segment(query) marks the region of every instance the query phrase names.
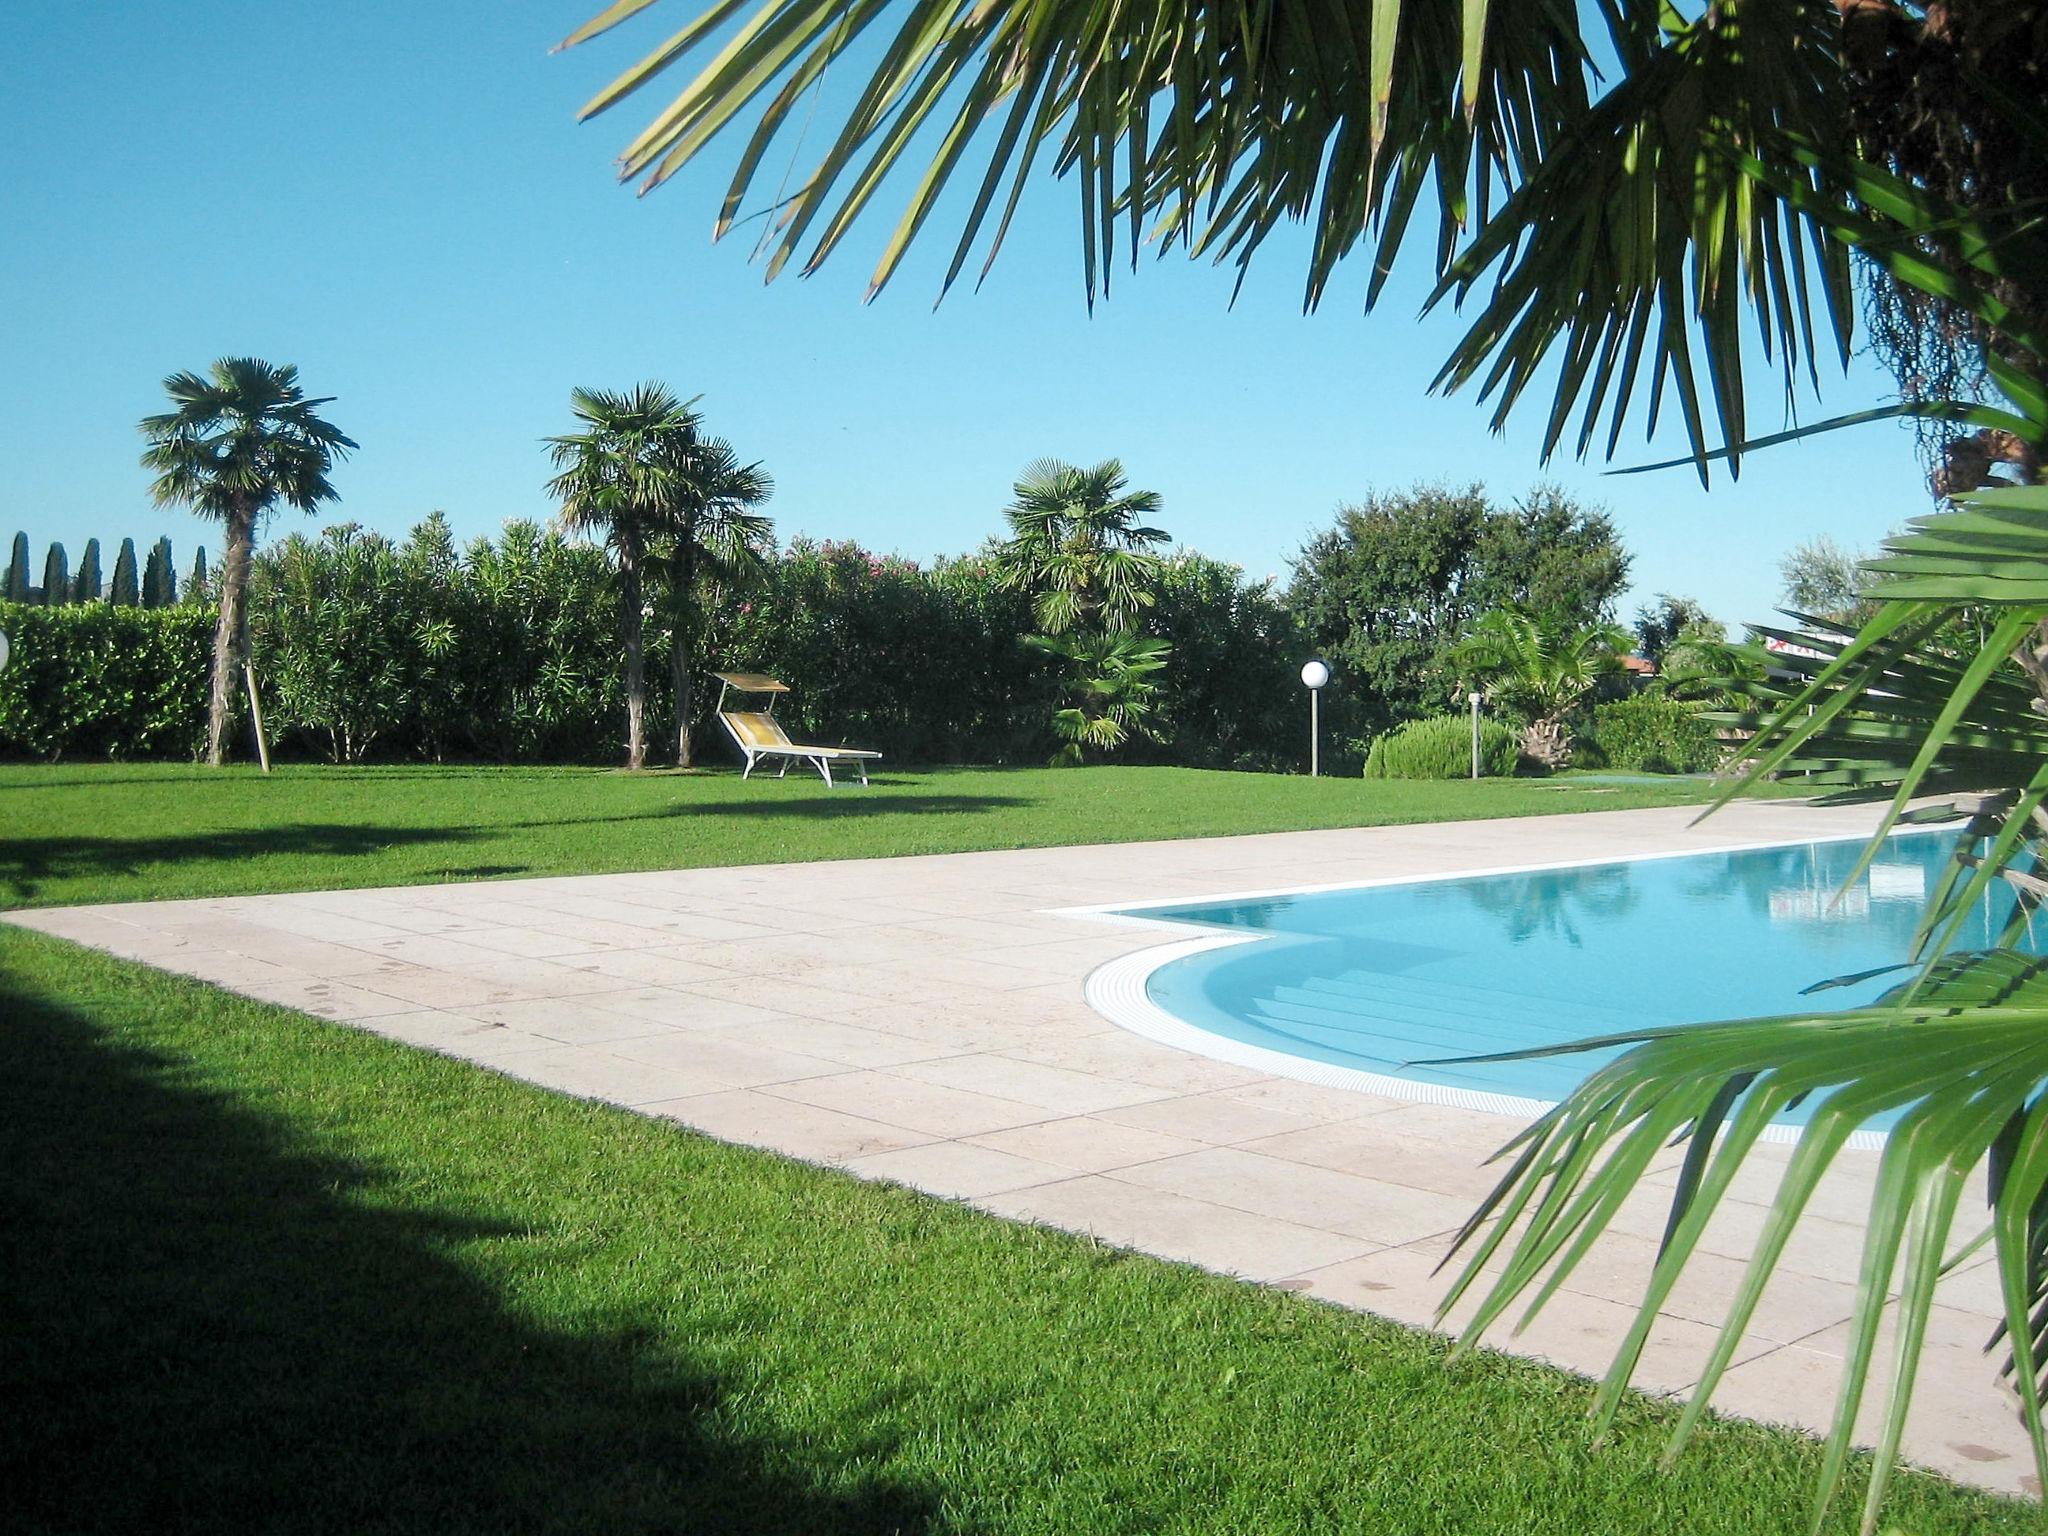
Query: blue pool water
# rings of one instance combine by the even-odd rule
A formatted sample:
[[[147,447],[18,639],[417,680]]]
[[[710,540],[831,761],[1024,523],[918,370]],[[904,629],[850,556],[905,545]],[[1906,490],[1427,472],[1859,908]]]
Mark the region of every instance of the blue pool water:
[[[1802,999],[1801,991],[1817,982],[1904,961],[1928,891],[1955,847],[1954,833],[1916,832],[1893,837],[1868,873],[1836,899],[1863,848],[1858,840],[1129,910],[1131,915],[1261,935],[1261,941],[1209,949],[1167,962],[1146,979],[1147,995],[1163,1011],[1205,1033],[1315,1063],[1479,1093],[1555,1102],[1613,1052],[1509,1062],[1419,1066],[1428,1059],[1516,1050],[1655,1025],[1848,1007],[1874,1000],[1905,972]],[[1988,895],[1962,945],[1989,945],[2012,907],[2009,894]]]

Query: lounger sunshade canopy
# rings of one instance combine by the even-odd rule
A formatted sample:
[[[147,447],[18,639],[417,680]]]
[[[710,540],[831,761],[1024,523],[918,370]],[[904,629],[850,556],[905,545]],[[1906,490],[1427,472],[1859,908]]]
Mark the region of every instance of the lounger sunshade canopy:
[[[712,676],[733,688],[750,693],[786,693],[790,691],[788,686],[773,678],[762,674],[739,672],[713,672]]]

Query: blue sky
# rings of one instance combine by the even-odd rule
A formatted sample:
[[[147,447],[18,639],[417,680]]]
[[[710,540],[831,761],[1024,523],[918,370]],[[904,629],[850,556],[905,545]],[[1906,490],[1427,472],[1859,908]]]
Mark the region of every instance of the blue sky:
[[[1539,464],[1537,410],[1495,437],[1475,400],[1429,398],[1427,382],[1459,333],[1454,316],[1415,320],[1424,274],[1412,263],[1369,318],[1358,312],[1365,272],[1355,263],[1315,316],[1300,315],[1301,244],[1275,239],[1233,309],[1229,274],[1176,257],[1118,273],[1110,301],[1086,311],[1072,192],[1049,183],[1032,198],[990,282],[932,308],[950,231],[937,219],[931,245],[872,306],[860,302],[886,219],[862,231],[819,277],[764,285],[744,235],[708,241],[724,177],[710,166],[639,200],[613,182],[610,162],[656,101],[578,127],[577,106],[699,4],[670,0],[635,25],[563,56],[547,52],[598,0],[507,0],[490,5],[369,0],[210,0],[201,7],[112,0],[24,8],[0,76],[0,355],[0,535],[82,543],[171,534],[183,568],[202,527],[149,505],[134,422],[161,405],[160,378],[234,352],[293,362],[361,449],[336,475],[343,502],[325,516],[399,533],[438,507],[465,537],[546,513],[542,436],[565,429],[569,387],[660,378],[702,399],[711,426],[775,474],[777,527],[921,557],[969,548],[996,529],[1010,482],[1033,457],[1119,458],[1166,502],[1162,523],[1183,543],[1272,574],[1342,502],[1423,479],[1481,480],[1505,498],[1546,477],[1610,508],[1635,556],[1633,603],[1661,590],[1693,595],[1730,621],[1764,616],[1778,595],[1777,558],[1816,533],[1865,547],[1926,505],[1908,434],[1887,424],[1763,454],[1706,493],[1685,470],[1617,480],[1565,459]],[[1886,381],[1861,362],[1807,418],[1878,402]],[[1780,409],[1759,403],[1755,429],[1776,427]],[[1623,461],[1652,456],[1632,433]]]

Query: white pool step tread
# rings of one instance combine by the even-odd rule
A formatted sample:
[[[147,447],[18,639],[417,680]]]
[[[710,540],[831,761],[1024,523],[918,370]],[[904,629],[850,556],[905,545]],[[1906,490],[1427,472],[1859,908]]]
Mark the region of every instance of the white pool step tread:
[[[1399,1071],[1416,1062],[1450,1056],[1487,1054],[1637,1028],[1650,1021],[1621,1011],[1554,1000],[1521,997],[1503,990],[1406,975],[1358,970],[1277,987],[1252,1001],[1251,1016],[1260,1027],[1288,1041],[1332,1051],[1382,1070]],[[1568,1091],[1611,1052],[1517,1062],[1511,1070],[1520,1090],[1554,1098]],[[1426,1068],[1432,1078],[1499,1091],[1501,1068],[1444,1066]]]
[[[1560,1018],[1583,1023],[1583,1033],[1607,1033],[1641,1027],[1646,1021],[1639,1013],[1568,999],[1546,998],[1505,989],[1397,972],[1350,970],[1331,978],[1312,977],[1302,984],[1311,988],[1341,988],[1345,996],[1376,995],[1463,1000],[1469,1011],[1491,1010],[1503,1018]]]

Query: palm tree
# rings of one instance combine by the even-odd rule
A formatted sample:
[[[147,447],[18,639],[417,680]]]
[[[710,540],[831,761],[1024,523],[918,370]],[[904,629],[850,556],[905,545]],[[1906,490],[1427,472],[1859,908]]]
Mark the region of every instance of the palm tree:
[[[697,437],[694,422],[689,441],[676,440],[658,511],[663,587],[671,636],[670,661],[677,734],[677,765],[691,767],[695,666],[704,631],[707,585],[726,593],[756,578],[773,531],[769,519],[752,510],[773,495],[773,479],[757,464],[741,465],[729,441]]]
[[[1131,729],[1151,715],[1156,695],[1154,675],[1165,667],[1171,649],[1165,640],[1124,632],[1091,631],[1027,636],[1025,644],[1066,663],[1074,701],[1054,712],[1052,726],[1062,745],[1051,761],[1056,766],[1079,766],[1087,749],[1114,750],[1127,740]]]
[[[1167,663],[1168,645],[1136,633],[1140,613],[1153,605],[1160,561],[1151,548],[1167,541],[1165,532],[1139,520],[1158,514],[1162,499],[1153,491],[1127,491],[1128,478],[1119,461],[1111,458],[1088,469],[1046,458],[1030,464],[1014,487],[1014,503],[1004,512],[1012,534],[997,550],[997,571],[1004,587],[1031,595],[1034,618],[1042,631],[1025,642],[1064,664],[1070,701],[1054,712],[1051,725],[1061,744],[1051,761],[1057,766],[1080,765],[1086,750],[1113,751],[1151,711],[1157,673]]]
[[[957,177],[968,178],[948,286],[980,245],[992,262],[1035,165],[1075,175],[1088,293],[1147,238],[1246,266],[1282,223],[1309,224],[1305,302],[1319,303],[1347,255],[1369,256],[1368,305],[1400,254],[1433,251],[1434,303],[1475,301],[1477,314],[1437,381],[1493,399],[1496,425],[1547,381],[1544,451],[1613,452],[1628,422],[1675,408],[1698,475],[1783,439],[1889,416],[1928,428],[1931,490],[1957,503],[1889,544],[1865,591],[1882,605],[1805,686],[1780,700],[1758,686],[1753,773],[1800,769],[1845,795],[1894,799],[1954,783],[2005,790],[1954,810],[1964,847],[1929,910],[1917,972],[1876,1009],[1646,1033],[1517,1141],[1509,1173],[1464,1234],[1471,1260],[1457,1287],[1485,1289],[1474,1333],[1571,1272],[1652,1157],[1675,1140],[1687,1150],[1652,1288],[1597,1401],[1603,1420],[1616,1410],[1655,1317],[1734,1174],[1780,1107],[1802,1097],[1811,1108],[1740,1301],[1678,1427],[1674,1450],[1697,1424],[1805,1200],[1863,1115],[1904,1110],[1883,1154],[1821,1503],[1840,1483],[1891,1281],[1900,1279],[1900,1344],[1863,1517],[1874,1527],[1911,1392],[1917,1344],[1968,1173],[1987,1167],[2008,1351],[2041,1478],[2048,1479],[2038,1316],[2048,1293],[2048,976],[2009,949],[1961,953],[1953,915],[1995,880],[2014,886],[2030,916],[2048,886],[2048,367],[2048,129],[2039,118],[2048,0],[1709,0],[1678,7],[1633,0],[1375,0],[1349,5],[986,0],[849,8],[840,0],[724,0],[591,100],[585,116],[615,106],[735,20],[728,44],[626,149],[621,173],[649,187],[669,179],[730,128],[749,136],[717,227],[733,227],[776,133],[823,129],[813,165],[792,168],[766,249],[769,273],[828,260],[885,184],[913,189],[872,281],[886,283]],[[1900,402],[1753,439],[1744,412],[1757,348],[1790,394],[1852,354],[1859,284]],[[867,88],[835,90],[824,113],[813,93],[830,61],[873,57]],[[614,4],[567,40],[580,44],[648,7]],[[1972,647],[1930,644],[1974,614],[1985,626]],[[1439,238],[1407,239],[1418,211]]]
[[[1464,679],[1483,687],[1495,698],[1528,716],[1522,740],[1522,755],[1554,771],[1569,765],[1572,743],[1569,720],[1603,679],[1619,674],[1629,637],[1619,626],[1603,623],[1582,626],[1560,617],[1510,605],[1483,615],[1450,651],[1450,661]]]
[[[357,445],[316,412],[332,398],[306,398],[295,367],[230,356],[215,362],[205,376],[183,371],[163,380],[172,410],[144,418],[139,427],[147,439],[142,465],[156,472],[151,495],[159,506],[179,506],[223,522],[225,534],[209,704],[207,762],[218,767],[238,672],[247,662],[246,588],[254,543],[264,518],[280,503],[309,514],[338,496],[328,478],[333,465]]]
[[[571,409],[585,429],[548,439],[551,460],[559,472],[547,484],[547,493],[561,503],[561,524],[577,532],[601,534],[617,566],[628,725],[627,768],[642,769],[646,757],[644,631],[647,609],[644,591],[648,544],[661,531],[676,464],[696,439],[698,419],[692,408],[664,385],[648,382],[623,392],[578,388],[571,391]]]
[[[1030,465],[1014,487],[1015,502],[1004,511],[1013,536],[1000,547],[1001,576],[1009,589],[1031,593],[1035,620],[1045,634],[1060,635],[1076,629],[1127,632],[1134,629],[1139,610],[1153,605],[1158,559],[1149,549],[1167,541],[1167,533],[1138,521],[1157,514],[1162,500],[1154,491],[1127,492],[1128,476],[1115,458],[1086,469],[1045,458]]]

